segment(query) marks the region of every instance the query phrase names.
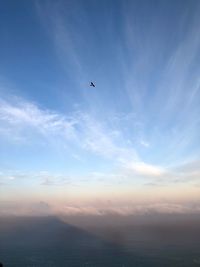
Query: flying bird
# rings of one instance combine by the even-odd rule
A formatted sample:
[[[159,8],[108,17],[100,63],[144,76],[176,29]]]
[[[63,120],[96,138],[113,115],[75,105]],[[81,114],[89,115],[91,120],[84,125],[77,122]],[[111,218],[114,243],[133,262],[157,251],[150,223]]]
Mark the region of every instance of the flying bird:
[[[90,85],[90,86],[95,87],[94,83],[92,81]]]

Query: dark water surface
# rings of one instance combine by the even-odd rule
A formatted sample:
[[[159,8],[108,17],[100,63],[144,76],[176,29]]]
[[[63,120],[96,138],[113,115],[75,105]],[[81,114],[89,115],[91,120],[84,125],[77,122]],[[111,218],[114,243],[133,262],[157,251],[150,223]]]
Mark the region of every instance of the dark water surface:
[[[55,217],[45,217],[13,218],[9,218],[0,218],[0,259],[6,267],[79,267],[83,266],[92,267],[155,267],[159,266],[164,267],[184,267],[200,266],[200,220],[174,221],[144,221],[132,222],[131,218],[125,222],[116,223],[116,217],[112,223],[112,218],[106,223],[87,220],[91,223],[83,224],[83,227],[75,226],[70,223]],[[80,219],[78,224],[82,224]]]

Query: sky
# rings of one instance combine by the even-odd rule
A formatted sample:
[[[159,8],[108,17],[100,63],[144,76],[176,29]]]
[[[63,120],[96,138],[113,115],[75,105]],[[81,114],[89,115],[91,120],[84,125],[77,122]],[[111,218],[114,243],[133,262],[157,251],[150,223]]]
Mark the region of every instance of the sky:
[[[200,213],[200,36],[200,2],[195,0],[187,1],[144,1],[107,0],[25,1],[7,0],[0,4],[0,164],[0,215],[11,214],[91,214],[100,215],[110,213],[122,214],[165,213]],[[90,87],[91,80],[96,86]]]

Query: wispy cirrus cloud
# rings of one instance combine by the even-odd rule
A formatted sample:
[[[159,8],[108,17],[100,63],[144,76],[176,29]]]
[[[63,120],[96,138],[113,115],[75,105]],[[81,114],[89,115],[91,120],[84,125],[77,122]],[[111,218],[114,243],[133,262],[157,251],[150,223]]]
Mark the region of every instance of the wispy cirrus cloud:
[[[51,137],[55,138],[53,142],[56,143],[57,141],[56,137],[61,139],[63,143],[71,143],[77,146],[81,149],[101,156],[110,159],[121,161],[130,158],[137,158],[137,154],[133,147],[124,146],[119,143],[119,138],[123,138],[120,132],[116,137],[115,129],[108,129],[106,123],[99,121],[89,114],[79,111],[66,115],[56,112],[40,108],[35,104],[26,101],[19,98],[17,103],[13,103],[1,100],[0,111],[0,124],[1,134],[14,131],[13,140],[18,136],[18,139],[29,139],[29,133],[31,133],[31,141],[34,141],[33,134],[39,134],[48,141]],[[9,140],[12,141],[12,136],[9,135]]]
[[[64,150],[69,145],[75,146],[81,151],[102,157],[103,159],[110,160],[115,163],[115,167],[111,173],[101,172],[97,175],[94,173],[88,173],[81,178],[80,175],[77,179],[81,181],[85,179],[95,181],[100,180],[106,184],[117,183],[127,183],[127,178],[131,181],[140,180],[143,184],[162,186],[167,186],[179,183],[184,183],[196,185],[199,183],[200,172],[199,167],[199,161],[189,161],[181,165],[169,166],[163,166],[146,162],[141,159],[133,145],[128,142],[124,142],[124,133],[117,128],[109,127],[111,125],[106,121],[102,122],[89,114],[79,111],[67,115],[41,108],[34,104],[19,98],[17,102],[1,100],[0,111],[0,135],[5,138],[8,131],[11,134],[7,136],[10,143],[17,138],[19,143],[24,147],[24,140],[34,142],[34,136],[39,134],[42,140],[48,143],[50,139],[56,147],[57,139],[65,145]],[[65,185],[70,183],[69,176],[49,173],[38,173],[34,174],[26,173],[21,174],[19,173],[11,172],[9,173],[4,173],[0,175],[1,183],[6,184],[11,183],[20,178],[35,179],[40,178],[40,184],[45,185]]]
[[[152,22],[148,24],[146,20],[139,18],[133,11],[138,9],[134,4],[122,3],[120,12],[122,32],[118,32],[120,38],[113,43],[113,38],[116,34],[112,27],[108,27],[106,46],[112,47],[111,60],[113,64],[115,75],[108,75],[104,71],[100,81],[102,95],[97,92],[94,93],[95,97],[88,96],[82,88],[78,86],[78,92],[90,106],[91,110],[100,114],[106,120],[107,116],[104,112],[104,106],[111,106],[111,102],[101,95],[106,96],[105,91],[111,91],[114,83],[114,91],[117,97],[113,100],[117,107],[126,105],[131,111],[127,116],[134,114],[130,119],[128,129],[123,140],[129,140],[130,145],[140,144],[144,148],[148,148],[150,156],[163,165],[168,165],[172,162],[180,163],[184,157],[190,158],[192,154],[199,153],[198,147],[191,149],[198,140],[199,124],[199,68],[195,61],[199,54],[199,44],[200,36],[198,31],[199,19],[199,5],[197,5],[188,26],[188,11],[183,8],[178,21],[175,15],[171,17],[172,23],[164,13],[162,21],[157,13],[148,19]],[[62,3],[54,4],[46,2],[43,4],[38,4],[37,9],[41,18],[48,29],[50,37],[63,64],[79,84],[84,84],[88,80],[88,73],[94,73],[88,67],[93,61],[84,56],[91,47],[90,53],[94,58],[97,53],[95,47],[87,45],[87,41],[93,29],[87,11],[81,3],[72,4],[70,9],[62,10]],[[104,64],[108,64],[106,56],[108,51],[101,50],[102,58],[98,60],[98,66],[95,65],[95,69],[104,69]],[[103,150],[88,135],[87,146],[96,151]],[[111,154],[111,144],[98,133],[107,154]],[[112,116],[112,124],[120,123],[120,128],[128,126],[123,124],[125,120],[119,122]],[[178,32],[178,36],[168,33],[167,28],[171,28],[173,24],[174,32]],[[79,19],[71,20],[75,11],[79,13]],[[113,22],[111,17],[104,22],[110,26]],[[96,39],[102,34],[103,27],[97,31]],[[142,30],[147,31],[145,35],[141,34]],[[96,106],[102,106],[97,112]],[[167,9],[172,5],[165,4]],[[135,127],[137,121],[140,126]],[[121,99],[119,104],[116,100]]]
[[[73,29],[70,19],[70,9],[74,11],[77,7],[79,10],[79,17],[83,24],[89,27],[89,24],[87,24],[87,17],[84,12],[82,8],[80,8],[79,3],[66,3],[67,7],[65,10],[63,10],[62,3],[58,1],[57,3],[42,2],[36,1],[36,11],[41,23],[45,29],[51,41],[54,46],[54,51],[63,68],[66,73],[70,74],[70,76],[76,74],[76,78],[73,82],[79,85],[84,84],[88,81],[88,75],[86,74],[84,61],[80,54],[79,50],[83,50],[82,49],[83,42],[86,48],[87,44],[83,37],[83,33],[81,31],[78,35]],[[67,22],[68,27],[65,26]]]
[[[72,138],[74,135],[73,130],[74,130],[73,126],[75,121],[71,121],[69,117],[67,121],[62,115],[55,112],[51,112],[47,110],[43,110],[38,107],[34,104],[28,102],[18,98],[19,103],[12,104],[5,101],[0,101],[0,112],[1,128],[17,127],[22,130],[26,127],[32,128],[44,134],[48,132],[49,133],[59,133],[67,138]]]
[[[188,158],[195,152],[199,153],[198,145],[196,145],[196,149],[190,150],[192,143],[198,144],[199,122],[199,101],[200,97],[199,74],[199,65],[196,60],[199,56],[200,51],[199,47],[200,39],[200,34],[198,30],[199,20],[199,10],[200,6],[197,2],[194,9],[189,10],[184,7],[181,11],[179,18],[175,16],[171,16],[171,21],[167,19],[166,13],[163,13],[163,17],[161,21],[159,12],[148,18],[151,23],[148,24],[144,17],[139,18],[136,13],[133,17],[133,9],[137,8],[134,3],[130,4],[124,3],[122,11],[123,21],[123,42],[120,42],[121,51],[118,55],[122,68],[121,72],[124,82],[124,87],[132,104],[132,108],[140,119],[143,124],[141,136],[148,141],[151,145],[149,146],[142,142],[140,144],[152,151],[153,156],[158,155],[165,165],[175,161],[178,165],[182,160],[184,156]],[[179,35],[168,34],[166,27],[170,28],[171,22],[175,32]],[[172,4],[166,4],[166,10]],[[146,34],[141,34],[142,29]],[[188,21],[188,15],[192,18]],[[130,57],[127,61],[127,53]]]

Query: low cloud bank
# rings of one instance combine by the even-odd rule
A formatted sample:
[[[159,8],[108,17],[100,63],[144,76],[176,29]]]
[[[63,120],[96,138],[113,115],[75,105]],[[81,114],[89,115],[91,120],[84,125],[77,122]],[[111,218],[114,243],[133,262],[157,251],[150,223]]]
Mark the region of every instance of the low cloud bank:
[[[26,215],[31,216],[35,216],[64,215],[79,216],[92,215],[96,216],[113,215],[127,216],[132,215],[140,215],[163,214],[200,214],[200,202],[182,203],[158,203],[144,204],[117,206],[107,206],[97,207],[88,205],[82,206],[73,205],[55,206],[51,205],[43,201],[36,203],[23,204],[19,203],[9,202],[0,202],[0,216],[14,215],[15,216],[22,216]]]

